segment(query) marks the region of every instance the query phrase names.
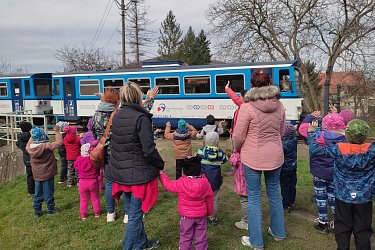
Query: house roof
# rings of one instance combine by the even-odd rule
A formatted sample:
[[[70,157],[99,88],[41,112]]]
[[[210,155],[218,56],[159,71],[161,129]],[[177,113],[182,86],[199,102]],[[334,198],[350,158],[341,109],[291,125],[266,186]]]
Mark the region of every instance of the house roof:
[[[337,92],[337,85],[346,86],[354,85],[359,82],[363,80],[364,77],[363,72],[359,71],[348,71],[344,72],[333,72],[330,84],[330,92],[333,93]],[[326,74],[321,72],[320,77],[321,79],[319,84],[324,85],[326,80]]]

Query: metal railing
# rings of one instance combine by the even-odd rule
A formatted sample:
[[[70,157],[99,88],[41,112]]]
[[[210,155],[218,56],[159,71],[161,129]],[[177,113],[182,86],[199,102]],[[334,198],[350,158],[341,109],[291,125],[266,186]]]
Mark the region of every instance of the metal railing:
[[[14,152],[14,144],[18,139],[18,134],[22,131],[19,127],[19,123],[23,121],[27,121],[34,125],[33,118],[43,118],[43,124],[44,130],[47,134],[48,129],[47,124],[47,116],[45,115],[38,115],[32,114],[32,110],[22,110],[24,111],[19,111],[8,113],[0,113],[0,118],[5,117],[5,123],[0,123],[0,140],[6,141],[8,145],[12,144],[11,145],[12,152]]]

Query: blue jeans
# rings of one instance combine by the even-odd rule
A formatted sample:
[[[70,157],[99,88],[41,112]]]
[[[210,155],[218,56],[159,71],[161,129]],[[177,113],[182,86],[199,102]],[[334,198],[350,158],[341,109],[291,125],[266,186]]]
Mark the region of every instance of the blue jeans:
[[[48,211],[53,211],[55,207],[54,198],[54,178],[51,178],[51,179],[43,181],[35,181],[35,192],[34,196],[33,201],[34,202],[33,207],[36,213],[41,213],[42,211],[42,205],[43,199],[46,203]]]
[[[115,211],[115,200],[112,196],[112,182],[108,180],[106,180],[105,183],[105,195],[107,210],[108,213],[114,213]],[[124,204],[124,210],[126,215],[127,213],[127,212],[129,209],[129,202],[126,202],[125,194],[124,196],[123,194]]]
[[[124,195],[125,201],[129,206],[128,214],[129,218],[126,228],[123,245],[123,249],[125,250],[142,249],[147,247],[148,243],[147,235],[146,235],[143,222],[143,212],[141,208],[142,203],[140,199],[134,197],[131,192],[125,192]]]
[[[252,169],[245,165],[244,166],[244,173],[248,191],[248,217],[249,239],[252,245],[257,248],[264,248],[262,229],[262,216],[261,193],[261,177],[262,171],[257,171]],[[270,223],[270,227],[273,235],[278,238],[283,239],[286,237],[284,217],[284,213],[281,196],[280,187],[280,176],[281,168],[270,171],[264,171],[266,188],[266,191],[270,205],[270,214],[271,218]]]

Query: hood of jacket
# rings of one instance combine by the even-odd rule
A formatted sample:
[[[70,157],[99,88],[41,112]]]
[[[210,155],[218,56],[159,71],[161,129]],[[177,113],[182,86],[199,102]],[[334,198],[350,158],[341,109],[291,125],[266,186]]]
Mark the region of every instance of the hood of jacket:
[[[256,88],[251,89],[246,93],[244,98],[245,102],[251,102],[252,105],[259,110],[265,113],[271,113],[277,110],[278,106],[278,100],[280,96],[280,93],[278,88],[279,87],[271,85],[273,86],[268,86]]]
[[[181,187],[185,195],[193,200],[197,200],[202,198],[202,194],[206,193],[207,187],[207,182],[205,174],[203,174],[199,177],[195,177],[185,176],[181,177]]]
[[[332,146],[336,144],[337,143],[342,142],[346,142],[346,138],[345,135],[338,133],[330,131],[324,131],[323,133],[324,139],[326,143],[328,146]]]
[[[97,111],[104,112],[111,112],[115,110],[116,106],[115,104],[104,102],[100,102],[98,106]]]
[[[218,160],[219,156],[219,151],[218,147],[205,146],[203,150],[204,159],[210,161],[214,161]]]
[[[41,143],[37,144],[33,143],[31,145],[30,143],[30,148],[28,152],[32,158],[40,158],[42,157],[45,150],[46,143],[45,145],[45,143]]]

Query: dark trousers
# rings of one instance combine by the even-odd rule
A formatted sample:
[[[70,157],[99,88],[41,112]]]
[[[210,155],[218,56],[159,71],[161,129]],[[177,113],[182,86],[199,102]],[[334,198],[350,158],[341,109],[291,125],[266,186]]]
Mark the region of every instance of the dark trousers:
[[[176,159],[176,180],[178,180],[182,175],[182,170],[185,163],[184,164],[184,159]]]
[[[336,212],[335,225],[334,229],[336,241],[338,245],[338,250],[350,250],[350,238],[353,231],[354,235],[355,243],[357,250],[371,250],[371,244],[370,240],[372,232],[372,226],[371,228],[372,218],[372,202],[367,203],[363,204],[352,204],[341,201],[337,199],[335,201]]]
[[[280,182],[282,198],[283,207],[286,208],[295,203],[296,191],[297,175],[296,173],[297,169],[289,171],[283,171],[282,169],[280,176]]]
[[[35,192],[35,182],[33,178],[32,169],[33,168],[29,165],[30,166],[24,166],[26,167],[27,181],[27,186],[28,194],[34,194]]]
[[[42,209],[42,202],[45,201],[47,206],[48,211],[53,211],[55,207],[54,198],[54,178],[51,178],[51,179],[43,181],[35,181],[35,190],[34,199],[33,197],[34,202],[33,207],[36,213],[41,213]]]
[[[66,156],[65,155],[63,156],[60,155],[61,164],[60,181],[63,182],[67,180],[67,173],[68,169]]]

